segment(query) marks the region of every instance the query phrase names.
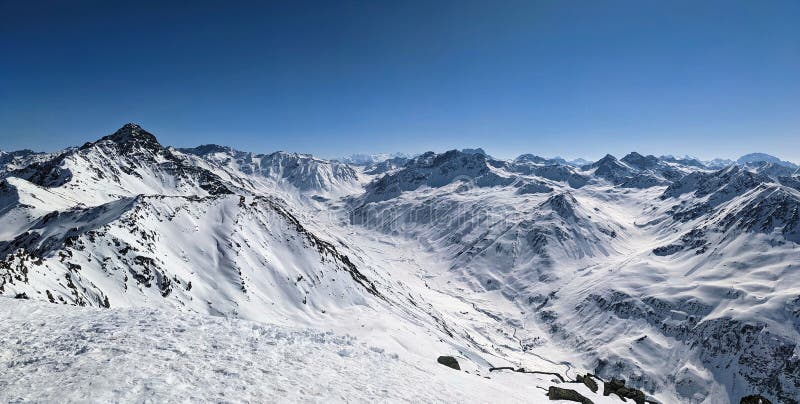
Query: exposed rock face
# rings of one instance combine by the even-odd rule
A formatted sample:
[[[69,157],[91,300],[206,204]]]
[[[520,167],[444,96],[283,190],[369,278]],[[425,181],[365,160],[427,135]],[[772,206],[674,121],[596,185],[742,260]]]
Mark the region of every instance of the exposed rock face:
[[[458,360],[451,356],[440,356],[436,359],[438,363],[456,370],[461,370]]]
[[[577,382],[585,384],[591,391],[596,393],[598,391],[599,387],[597,383],[591,375],[588,374],[584,376],[578,375],[576,379]]]
[[[633,400],[637,404],[645,404],[645,394],[640,390],[625,386],[625,380],[613,379],[610,381],[604,383],[603,395],[608,396],[611,394],[615,394],[624,400],[624,399],[629,398]]]
[[[561,388],[554,386],[550,386],[547,394],[550,400],[562,400],[576,402],[584,404],[594,404],[594,402],[586,397],[574,390]]]
[[[772,404],[771,401],[766,398],[759,395],[747,395],[749,396],[742,397],[740,401],[740,404]]]

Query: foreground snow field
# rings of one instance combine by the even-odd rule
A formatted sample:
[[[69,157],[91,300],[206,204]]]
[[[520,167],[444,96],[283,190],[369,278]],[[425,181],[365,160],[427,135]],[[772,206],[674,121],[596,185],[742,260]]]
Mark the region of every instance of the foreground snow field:
[[[106,309],[78,308],[4,298],[0,300],[0,402],[268,402],[272,401],[297,402],[444,402],[539,402],[547,400],[542,389],[553,383],[545,377],[529,374],[495,373],[488,379],[476,374],[453,370],[438,364],[432,359],[425,363],[411,363],[406,354],[401,356],[366,344],[353,337],[316,330],[284,327],[248,321],[192,314],[180,314],[152,309]],[[571,383],[569,387],[592,397],[591,391],[581,385]],[[603,397],[595,397],[595,403],[615,402]]]

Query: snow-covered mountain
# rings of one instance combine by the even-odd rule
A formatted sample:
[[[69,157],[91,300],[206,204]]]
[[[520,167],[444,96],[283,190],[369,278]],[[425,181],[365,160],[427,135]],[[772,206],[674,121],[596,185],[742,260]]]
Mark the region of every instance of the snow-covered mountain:
[[[787,167],[791,169],[797,169],[799,165],[786,161],[784,161],[774,156],[768,154],[762,153],[751,153],[740,157],[736,162],[740,165],[746,165],[752,163],[771,163]]]
[[[245,346],[254,330],[270,344],[321,358],[318,365],[353,373],[349,383],[327,370],[322,379],[341,384],[354,399],[502,401],[537,402],[577,394],[593,402],[736,403],[744,397],[796,404],[800,395],[800,259],[800,173],[785,164],[758,156],[720,167],[693,158],[631,154],[580,164],[524,154],[510,161],[491,158],[480,148],[406,156],[386,156],[330,161],[303,154],[280,152],[261,154],[211,144],[188,149],[167,148],[140,126],[129,124],[96,141],[55,153],[0,152],[0,296],[36,300],[40,303],[0,302],[7,310],[0,333],[43,347],[54,345],[62,352],[41,355],[77,355],[60,341],[75,336],[59,331],[11,330],[28,317],[46,323],[62,321],[78,334],[93,335],[90,349],[110,355],[126,346],[160,340],[189,354],[210,357],[212,349],[202,344],[183,347],[177,330],[196,327],[218,335],[212,345]],[[236,361],[276,361],[262,350],[250,348],[254,355],[238,349],[223,361],[224,389],[245,389],[252,399],[277,396],[304,401],[334,394],[320,381],[294,395],[297,372],[278,387]],[[45,382],[28,375],[28,351],[0,343],[0,364],[9,376],[0,376],[0,397],[9,401],[55,399],[48,391],[28,388]],[[93,330],[131,327],[153,317],[161,336],[147,334],[146,341],[129,336],[123,342],[99,336]],[[411,395],[383,393],[368,381],[372,371],[397,388],[417,389]],[[66,361],[62,373],[47,374],[47,379],[79,380],[82,363]],[[148,399],[177,398],[165,382]],[[231,372],[265,387],[248,391]],[[100,307],[70,310],[50,304]],[[129,372],[114,379],[124,383],[135,375]],[[227,319],[202,320],[208,315]]]
[[[308,154],[289,153],[281,151],[268,154],[260,154],[239,151],[228,147],[213,145],[206,145],[194,148],[178,150],[191,164],[214,173],[241,188],[256,192],[263,188],[280,188],[289,193],[298,192],[302,194],[321,197],[341,196],[342,192],[348,194],[360,189],[362,179],[356,168],[343,163],[320,159]]]
[[[352,154],[348,156],[332,159],[336,161],[356,166],[368,166],[380,163],[388,160],[400,158],[409,158],[413,156],[398,152],[396,153],[357,154]]]

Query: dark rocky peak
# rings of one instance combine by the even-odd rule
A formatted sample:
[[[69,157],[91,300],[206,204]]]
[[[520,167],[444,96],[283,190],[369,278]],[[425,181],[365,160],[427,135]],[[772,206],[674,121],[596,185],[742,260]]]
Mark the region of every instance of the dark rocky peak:
[[[696,159],[687,156],[682,158],[677,158],[673,156],[669,155],[670,156],[661,156],[660,159],[667,162],[679,164],[692,167],[703,168],[708,168],[702,162]]]
[[[601,159],[591,164],[586,165],[580,168],[585,170],[602,167],[616,167],[625,168],[613,155],[607,154]]]
[[[163,146],[160,144],[154,135],[148,132],[136,124],[128,123],[112,134],[104,137],[93,143],[87,143],[81,147],[82,150],[87,149],[104,142],[110,142],[116,145],[124,152],[128,152],[138,147],[150,150],[155,152],[164,150]]]
[[[466,149],[461,149],[461,152],[467,154],[481,154],[485,156],[489,156],[488,155],[482,148],[464,148]]]
[[[214,144],[207,144],[191,148],[180,148],[176,150],[184,153],[191,154],[199,156],[205,156],[210,154],[219,153],[232,153],[236,151],[230,147],[226,146],[222,146]]]
[[[605,178],[615,183],[619,181],[624,177],[630,175],[631,171],[629,167],[622,163],[613,156],[608,153],[605,157],[592,164],[582,167],[583,170],[595,169],[595,175],[599,177]]]
[[[539,206],[548,207],[551,209],[564,219],[576,219],[575,208],[578,202],[573,195],[567,192],[552,195]]]
[[[455,161],[459,159],[470,160],[477,157],[478,158],[483,159],[481,155],[475,154],[469,154],[461,152],[457,150],[451,150],[444,153],[435,156],[431,163],[434,167],[443,165],[449,162]]]
[[[518,163],[522,164],[524,163],[545,164],[548,162],[548,159],[536,155],[530,154],[524,154],[517,157],[514,161],[514,163]]]
[[[632,152],[627,155],[621,159],[621,161],[633,167],[643,170],[656,168],[660,165],[660,160],[656,157],[652,155],[644,156],[636,152]]]
[[[422,167],[431,167],[434,159],[438,155],[432,151],[428,151],[413,158],[408,161],[406,165],[407,168]]]
[[[406,168],[425,168],[448,167],[453,167],[460,166],[464,168],[473,168],[486,165],[487,156],[480,154],[472,154],[464,153],[458,150],[451,150],[444,153],[438,154],[430,151],[423,154],[412,159],[406,164]]]
[[[553,157],[546,160],[547,164],[551,164],[552,165],[556,164],[563,165],[573,165],[565,159],[561,157],[555,156],[557,157]]]

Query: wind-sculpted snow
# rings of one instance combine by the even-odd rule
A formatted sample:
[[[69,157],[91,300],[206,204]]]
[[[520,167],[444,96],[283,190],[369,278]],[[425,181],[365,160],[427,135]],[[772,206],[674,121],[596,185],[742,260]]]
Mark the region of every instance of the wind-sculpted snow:
[[[166,148],[141,127],[131,124],[100,140],[52,154],[0,154],[0,295],[44,302],[105,308],[103,312],[71,310],[53,305],[10,303],[1,332],[13,339],[0,347],[0,397],[9,400],[52,401],[51,389],[41,387],[46,378],[77,386],[64,400],[91,401],[84,375],[98,369],[92,359],[149,363],[123,353],[146,349],[131,333],[119,344],[95,331],[146,324],[162,338],[147,334],[153,367],[139,367],[100,379],[110,384],[97,387],[98,400],[188,400],[397,401],[538,401],[577,394],[596,403],[651,400],[666,403],[737,403],[744,396],[764,397],[776,403],[796,403],[800,392],[800,286],[800,176],[780,160],[757,154],[737,163],[631,153],[619,160],[610,155],[589,165],[525,153],[513,161],[497,160],[478,149],[405,156],[352,156],[352,165],[294,153],[255,154],[212,144],[189,149]],[[125,395],[115,386],[145,383],[136,374],[164,374],[204,385],[212,372],[223,382],[200,391],[156,385]],[[274,363],[300,362],[298,370],[262,372],[254,363]],[[56,330],[26,326],[26,316],[62,326]],[[354,334],[368,349],[345,337],[311,331],[307,327]],[[242,348],[221,359],[212,348],[223,343]],[[165,366],[196,354],[202,367],[177,362],[186,372]],[[257,343],[239,338],[242,330],[257,330]],[[264,345],[288,349],[265,359]],[[43,363],[59,369],[49,374],[30,371]],[[296,380],[307,371],[320,378],[303,385]],[[179,335],[198,327],[190,345]]]

